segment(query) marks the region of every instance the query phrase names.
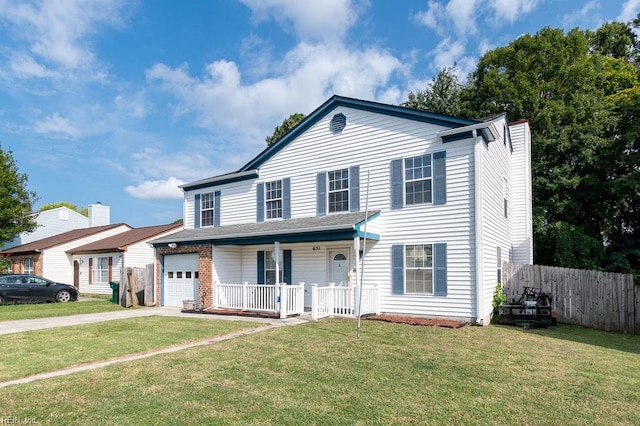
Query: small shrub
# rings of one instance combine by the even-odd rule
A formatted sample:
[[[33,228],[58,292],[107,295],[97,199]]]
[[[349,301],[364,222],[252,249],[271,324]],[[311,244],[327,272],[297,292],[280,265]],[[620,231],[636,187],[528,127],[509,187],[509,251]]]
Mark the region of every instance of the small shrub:
[[[493,309],[492,318],[492,322],[498,318],[499,314],[499,306],[503,303],[507,301],[507,296],[505,292],[501,283],[498,283],[495,289],[493,298],[492,303]]]

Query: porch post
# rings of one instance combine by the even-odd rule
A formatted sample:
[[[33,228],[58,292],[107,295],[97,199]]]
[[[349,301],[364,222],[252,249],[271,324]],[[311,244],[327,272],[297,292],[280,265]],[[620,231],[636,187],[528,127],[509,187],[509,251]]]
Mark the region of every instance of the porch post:
[[[242,283],[242,292],[241,296],[242,300],[241,301],[242,307],[242,311],[243,311],[247,310],[248,302],[248,281],[247,283],[246,281]]]
[[[281,319],[286,318],[287,306],[288,302],[287,297],[287,287],[283,285],[277,285],[276,288],[280,288],[280,317]]]
[[[317,290],[318,284],[316,283],[312,283],[311,285],[312,313],[312,320],[317,320],[318,318],[318,297]]]
[[[273,260],[275,261],[275,269],[276,267],[275,274],[275,282],[276,286],[280,284],[279,274],[280,272],[280,267],[279,263],[280,259],[279,257],[280,245],[279,241],[275,241],[274,244]]]
[[[218,290],[218,285],[217,281],[214,281],[213,284],[213,304],[214,309],[217,309],[218,307],[218,298],[219,300],[218,294],[219,288]]]
[[[355,259],[355,263],[354,267],[351,268],[355,270],[354,278],[356,287],[360,281],[360,273],[361,275],[360,266],[360,239],[357,235],[355,238],[354,236],[354,250],[355,254],[354,259]],[[353,283],[349,284],[353,285]]]

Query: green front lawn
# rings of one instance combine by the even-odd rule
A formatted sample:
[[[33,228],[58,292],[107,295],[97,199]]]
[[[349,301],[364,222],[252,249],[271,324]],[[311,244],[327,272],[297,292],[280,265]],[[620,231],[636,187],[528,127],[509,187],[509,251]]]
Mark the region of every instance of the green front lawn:
[[[41,318],[93,313],[123,310],[124,308],[110,302],[110,300],[99,299],[92,301],[57,303],[10,304],[0,305],[0,322],[4,321]]]
[[[188,318],[152,316],[129,319],[115,320],[70,327],[56,328],[12,334],[2,336],[2,346],[6,349],[0,359],[0,382],[45,372],[54,371],[68,367],[171,346],[217,336],[238,330],[256,327],[253,323],[226,321],[216,321],[200,318]]]
[[[640,366],[640,337],[566,326],[530,331],[503,326],[473,327],[455,330],[364,321],[361,341],[355,341],[355,320],[326,320],[293,327],[283,327],[210,345],[83,373],[0,389],[0,406],[5,414],[46,424],[107,424],[130,425],[157,424],[492,424],[640,424],[640,396],[638,381]],[[5,346],[11,350],[29,343],[25,342]]]

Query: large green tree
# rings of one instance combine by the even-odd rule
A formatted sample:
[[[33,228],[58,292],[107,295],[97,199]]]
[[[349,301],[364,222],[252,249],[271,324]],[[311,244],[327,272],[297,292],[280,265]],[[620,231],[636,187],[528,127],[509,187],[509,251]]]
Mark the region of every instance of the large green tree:
[[[640,86],[636,69],[637,43],[634,33],[628,24],[608,23],[594,32],[575,29],[566,33],[559,29],[545,28],[533,35],[524,35],[507,45],[488,52],[482,57],[462,93],[462,110],[465,116],[478,117],[506,111],[510,120],[528,119],[532,128],[533,150],[532,167],[533,173],[535,262],[562,266],[637,271],[637,235],[640,229],[640,187],[637,120],[640,116]]]
[[[40,207],[40,211],[44,211],[53,209],[61,207],[66,207],[73,211],[74,211],[86,217],[90,216],[88,212],[88,207],[78,208],[76,204],[70,202],[64,201],[54,202],[45,204]]]
[[[268,147],[270,146],[279,140],[295,127],[299,123],[305,118],[305,115],[301,113],[294,113],[284,120],[283,120],[282,124],[276,127],[273,134],[265,138]]]
[[[455,73],[455,68],[442,68],[437,75],[424,90],[409,93],[408,100],[401,104],[405,107],[453,116],[458,116],[462,113],[461,106],[461,97],[463,86]]]
[[[25,173],[20,173],[15,161],[11,150],[4,150],[0,144],[0,245],[11,240],[23,232],[30,232],[34,230],[37,225],[33,216],[31,215],[36,198],[35,192],[28,189],[27,186],[28,177]]]

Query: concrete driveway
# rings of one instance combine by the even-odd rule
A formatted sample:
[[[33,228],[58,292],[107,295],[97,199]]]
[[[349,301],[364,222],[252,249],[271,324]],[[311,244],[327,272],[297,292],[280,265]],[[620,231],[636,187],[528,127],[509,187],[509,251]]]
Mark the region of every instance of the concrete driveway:
[[[297,317],[282,319],[247,317],[232,315],[197,314],[189,313],[183,313],[179,308],[159,307],[141,307],[139,308],[132,308],[121,311],[74,315],[59,317],[4,321],[0,323],[0,335],[36,330],[85,324],[114,320],[147,316],[173,316],[215,320],[236,321],[253,322],[267,324],[274,326],[291,325],[301,324],[308,321],[305,319]]]

